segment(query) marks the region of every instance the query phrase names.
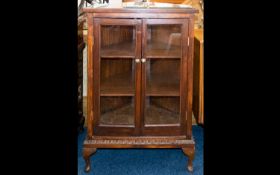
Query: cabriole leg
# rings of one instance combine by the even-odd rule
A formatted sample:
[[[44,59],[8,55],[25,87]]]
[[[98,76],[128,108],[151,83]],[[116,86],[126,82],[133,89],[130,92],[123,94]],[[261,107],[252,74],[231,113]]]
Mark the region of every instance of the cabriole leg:
[[[182,148],[182,150],[187,157],[188,157],[188,161],[187,166],[188,171],[193,172],[193,162],[192,162],[194,159],[195,147],[193,146],[189,146],[191,147],[186,147]]]
[[[97,149],[95,148],[83,148],[83,157],[85,161],[86,165],[85,168],[85,172],[89,172],[90,170],[90,156],[95,153]]]

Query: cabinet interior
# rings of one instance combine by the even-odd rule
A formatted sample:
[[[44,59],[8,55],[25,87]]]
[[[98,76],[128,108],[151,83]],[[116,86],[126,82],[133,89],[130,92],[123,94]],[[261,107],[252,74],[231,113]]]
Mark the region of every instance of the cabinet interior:
[[[101,25],[100,56],[100,124],[109,125],[134,125],[135,119],[135,88],[136,84],[135,79],[136,70],[135,65],[136,27],[132,25]],[[147,56],[147,60],[144,71],[146,88],[144,92],[145,96],[144,103],[144,121],[146,125],[161,124],[179,124],[180,117],[180,90],[181,58],[181,25],[147,25],[147,36],[145,53]]]

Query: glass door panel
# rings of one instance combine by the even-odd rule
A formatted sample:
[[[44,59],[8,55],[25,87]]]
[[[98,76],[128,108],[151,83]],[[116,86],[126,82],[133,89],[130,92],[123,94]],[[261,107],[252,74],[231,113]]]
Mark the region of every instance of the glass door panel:
[[[181,119],[186,115],[183,112],[185,108],[182,100],[185,93],[181,90],[186,86],[181,82],[186,82],[185,76],[183,76],[184,69],[186,68],[185,59],[186,59],[184,47],[186,47],[187,25],[187,20],[183,19],[147,19],[143,21],[144,38],[143,36],[142,69],[142,80],[144,92],[142,96],[144,124],[144,133],[153,134],[159,134],[168,135],[169,133],[178,134],[181,132],[180,127],[183,126],[185,121]]]
[[[145,64],[145,81],[146,89],[145,93],[144,112],[145,120],[144,118],[145,126],[152,125],[176,124],[180,124],[180,87],[181,59],[148,59]]]
[[[177,24],[166,24],[154,25],[150,24],[152,25],[147,25],[146,42],[145,58],[180,58],[181,56],[181,25]]]
[[[147,59],[149,60],[145,63],[146,71],[146,95],[151,96],[179,96],[180,94],[180,59]]]
[[[97,105],[98,109],[96,122],[98,126],[97,128],[97,132],[108,134],[117,133],[126,133],[133,132],[133,130],[127,130],[128,128],[133,129],[136,123],[136,113],[141,113],[136,111],[137,99],[140,97],[136,97],[136,70],[139,69],[135,63],[135,59],[137,54],[137,48],[136,44],[139,39],[141,39],[137,34],[140,28],[139,20],[119,19],[100,19],[99,22],[98,33],[100,38],[97,40],[99,49],[96,49],[99,59],[95,60],[95,67],[99,70],[96,80],[99,80],[99,88],[97,91],[99,100]],[[125,130],[116,128],[117,127],[126,128]]]
[[[127,59],[105,58],[101,58],[100,81],[100,125],[134,125],[135,107],[135,65],[133,59]]]
[[[135,26],[119,25],[105,25],[101,26],[101,57],[105,57],[116,58],[120,57],[123,58],[133,58],[135,57],[136,37],[135,33],[136,28]]]

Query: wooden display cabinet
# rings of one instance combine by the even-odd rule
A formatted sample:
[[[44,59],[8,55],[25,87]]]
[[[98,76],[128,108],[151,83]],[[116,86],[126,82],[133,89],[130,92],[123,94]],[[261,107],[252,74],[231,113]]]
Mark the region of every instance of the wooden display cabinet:
[[[119,8],[113,9],[103,8],[83,9],[87,16],[88,28],[88,109],[87,136],[84,142],[83,155],[86,162],[86,171],[90,171],[90,155],[96,152],[96,148],[181,148],[189,158],[187,166],[189,171],[193,170],[192,162],[194,158],[195,144],[192,134],[192,104],[193,82],[193,68],[194,14],[198,11],[192,8],[146,9],[131,9]]]

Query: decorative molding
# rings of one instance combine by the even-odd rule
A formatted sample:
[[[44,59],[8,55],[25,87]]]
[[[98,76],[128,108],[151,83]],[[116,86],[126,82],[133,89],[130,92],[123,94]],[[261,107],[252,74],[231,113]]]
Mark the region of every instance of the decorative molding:
[[[121,139],[101,139],[85,140],[84,144],[92,144],[105,145],[103,144],[110,145],[149,145],[174,145],[191,144],[195,144],[194,140],[183,140],[167,139],[155,139],[139,138],[136,138],[132,139],[125,139],[127,140]]]

